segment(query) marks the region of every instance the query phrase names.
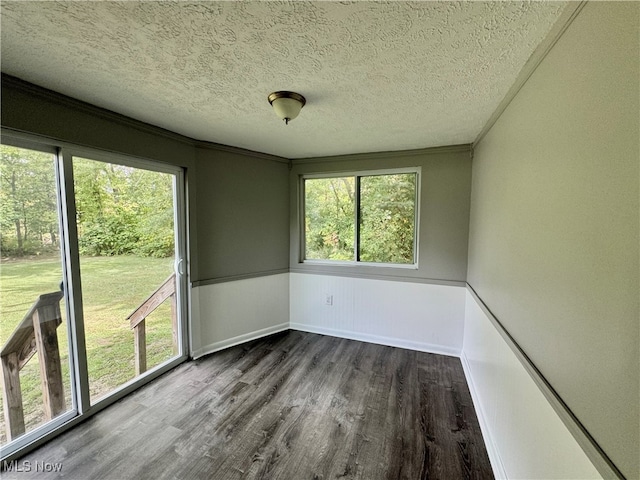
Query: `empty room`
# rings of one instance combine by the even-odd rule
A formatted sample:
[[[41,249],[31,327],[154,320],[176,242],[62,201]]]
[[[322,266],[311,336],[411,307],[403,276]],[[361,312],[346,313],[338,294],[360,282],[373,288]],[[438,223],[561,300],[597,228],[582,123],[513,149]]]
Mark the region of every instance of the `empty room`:
[[[3,478],[152,479],[630,479],[640,479],[640,2],[328,1],[1,1],[0,267],[0,364],[1,370],[0,473]]]

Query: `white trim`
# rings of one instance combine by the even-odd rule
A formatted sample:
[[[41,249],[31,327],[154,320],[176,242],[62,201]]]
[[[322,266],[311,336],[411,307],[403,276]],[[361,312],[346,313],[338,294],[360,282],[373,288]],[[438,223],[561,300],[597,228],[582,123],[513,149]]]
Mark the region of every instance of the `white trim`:
[[[437,354],[455,357],[459,357],[461,352],[454,348],[420,342],[416,342],[397,338],[362,333],[344,330],[313,326],[292,322],[289,329],[300,331],[319,334],[341,338],[360,341],[387,346],[395,347],[424,352]]]
[[[1,127],[1,141],[2,145],[5,145],[55,155],[58,153],[58,148],[50,142],[43,143],[39,138],[28,135],[22,135],[4,127]]]
[[[285,322],[280,324],[268,327],[224,340],[212,343],[212,344],[202,347],[193,352],[193,358],[197,359],[203,356],[257,339],[287,330],[289,329],[289,323]]]
[[[369,266],[387,268],[395,268],[417,270],[419,267],[417,263],[403,264],[393,263],[371,262],[348,260],[313,259],[303,259],[301,263],[310,265],[314,265],[344,267]]]
[[[464,373],[472,399],[475,412],[478,419],[483,438],[492,468],[496,480],[505,480],[508,478],[498,449],[491,434],[488,423],[486,413],[485,413],[473,380],[467,358],[464,351],[461,351],[460,358]]]

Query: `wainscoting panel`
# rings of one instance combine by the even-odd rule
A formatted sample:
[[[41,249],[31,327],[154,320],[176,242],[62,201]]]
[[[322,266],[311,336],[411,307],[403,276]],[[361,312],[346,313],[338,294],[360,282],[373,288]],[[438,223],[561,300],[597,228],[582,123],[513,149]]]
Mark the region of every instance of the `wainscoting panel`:
[[[290,320],[292,329],[312,332],[428,352],[456,356],[460,355],[463,336],[465,287],[453,286],[312,274],[290,273]]]
[[[496,478],[521,479],[591,479],[602,478],[532,378],[470,292],[467,291],[463,350],[461,358]]]
[[[196,294],[192,296],[192,309],[197,311],[197,328],[192,327],[193,337],[193,357],[196,358],[231,346],[278,332],[289,328],[289,273],[279,274],[204,285],[192,289]]]

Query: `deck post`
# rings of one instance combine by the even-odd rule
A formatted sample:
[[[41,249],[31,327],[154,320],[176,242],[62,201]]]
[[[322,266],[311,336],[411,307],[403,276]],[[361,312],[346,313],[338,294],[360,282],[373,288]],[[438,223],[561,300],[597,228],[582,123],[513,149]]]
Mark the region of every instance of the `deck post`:
[[[134,330],[135,363],[136,375],[140,375],[147,370],[146,346],[146,342],[145,319],[142,319],[135,325]]]
[[[45,418],[51,420],[66,410],[65,403],[64,390],[57,332],[58,321],[61,317],[59,303],[43,305],[36,309],[33,315],[33,325],[41,376]]]
[[[50,420],[66,410],[57,329],[62,322],[60,307],[59,303],[63,296],[63,292],[59,291],[39,296],[0,350],[0,362],[2,380],[4,415],[8,442],[25,433],[24,409],[20,381],[20,371],[37,352],[39,361],[44,407],[45,419]]]
[[[11,352],[2,356],[0,361],[2,373],[3,403],[7,440],[8,442],[25,433],[25,427],[22,397],[19,374],[19,367],[18,354],[15,352]]]
[[[159,306],[170,297],[171,307],[174,352],[178,352],[178,330],[177,315],[175,273],[169,276],[151,295],[130,314],[127,318],[130,322],[130,328],[134,330],[135,366],[137,375],[144,373],[147,369],[145,319]]]

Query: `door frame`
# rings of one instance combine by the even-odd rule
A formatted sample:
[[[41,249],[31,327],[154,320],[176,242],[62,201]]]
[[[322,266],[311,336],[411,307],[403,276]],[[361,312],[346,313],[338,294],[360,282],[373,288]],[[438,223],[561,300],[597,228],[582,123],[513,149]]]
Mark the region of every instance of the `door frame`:
[[[60,228],[61,258],[65,290],[66,308],[69,343],[70,376],[73,387],[71,410],[2,446],[0,450],[0,468],[66,431],[187,360],[190,356],[190,291],[188,287],[190,280],[190,262],[188,238],[187,192],[185,168],[171,164],[114,152],[81,146],[2,128],[2,144],[56,154],[56,182]],[[179,318],[178,322],[179,352],[175,357],[149,370],[118,387],[92,405],[90,400],[83,312],[73,173],[73,156],[161,172],[175,175],[174,202],[174,226],[176,245],[176,255],[174,267],[176,274],[176,292]]]

